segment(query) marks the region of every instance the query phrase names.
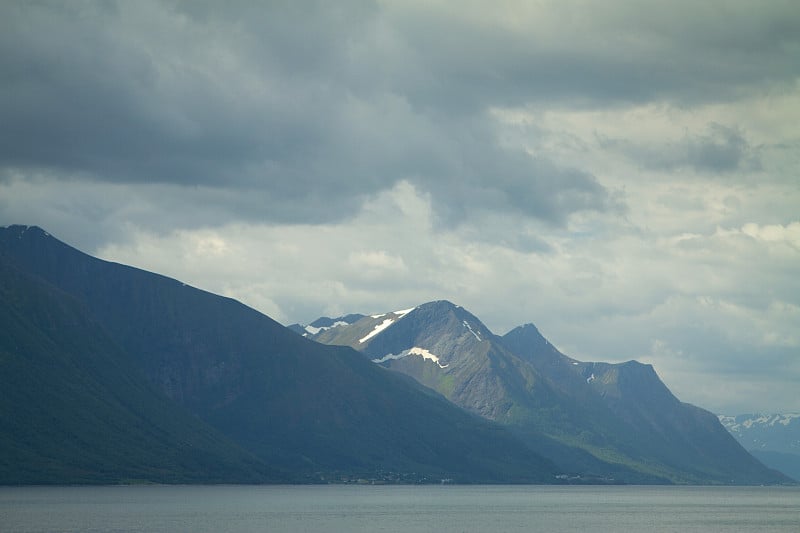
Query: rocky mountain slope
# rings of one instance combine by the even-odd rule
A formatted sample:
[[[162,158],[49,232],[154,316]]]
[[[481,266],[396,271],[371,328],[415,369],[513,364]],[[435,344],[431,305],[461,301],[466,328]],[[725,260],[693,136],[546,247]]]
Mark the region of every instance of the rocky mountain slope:
[[[772,483],[786,481],[780,474],[767,469],[737,444],[711,413],[679,401],[660,380],[651,366],[632,361],[620,364],[579,362],[560,353],[531,324],[517,328],[502,337],[496,336],[472,314],[451,302],[437,300],[411,309],[364,317],[352,324],[341,324],[311,336],[321,343],[350,346],[360,351],[374,363],[408,375],[439,392],[459,406],[511,428],[532,446],[566,469],[578,470],[583,477],[631,482],[720,483]]]

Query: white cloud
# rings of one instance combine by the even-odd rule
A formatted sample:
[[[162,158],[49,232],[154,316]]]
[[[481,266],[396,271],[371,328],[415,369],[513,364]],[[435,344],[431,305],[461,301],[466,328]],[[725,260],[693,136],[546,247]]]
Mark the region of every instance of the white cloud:
[[[716,408],[800,409],[795,388],[800,376],[797,327],[800,302],[800,187],[800,72],[796,63],[800,18],[794,2],[681,4],[511,2],[502,9],[479,2],[396,2],[319,4],[314,8],[283,6],[151,2],[120,4],[116,10],[89,3],[54,10],[44,3],[0,5],[0,120],[0,215],[5,223],[36,224],[87,251],[184,280],[192,285],[240,299],[285,323],[350,312],[385,312],[444,297],[469,308],[497,333],[531,320],[568,355],[591,360],[648,359],[682,399]]]

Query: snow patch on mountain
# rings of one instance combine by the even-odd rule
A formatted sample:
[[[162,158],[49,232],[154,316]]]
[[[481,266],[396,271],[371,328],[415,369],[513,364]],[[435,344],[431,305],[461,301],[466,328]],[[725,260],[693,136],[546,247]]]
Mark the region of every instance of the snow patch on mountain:
[[[773,427],[777,424],[787,427],[796,419],[800,419],[800,413],[789,413],[785,414],[760,414],[748,415],[747,419],[743,415],[733,416],[721,415],[718,417],[723,425],[731,431],[736,432],[742,429],[749,429],[768,426]]]
[[[373,330],[365,336],[359,339],[359,343],[363,343],[379,333],[383,331],[393,324],[395,320],[391,318],[387,318],[381,323],[375,326]]]
[[[791,413],[793,414],[788,414],[784,415],[784,418],[780,420],[777,420],[777,422],[785,426],[789,425],[793,419],[800,418],[800,414]]]
[[[412,347],[411,349],[405,350],[399,354],[388,354],[381,358],[371,360],[375,363],[382,363],[391,360],[401,359],[410,355],[416,355],[420,356],[425,360],[430,360],[437,364],[441,369],[447,368],[449,364],[442,365],[438,356],[432,354],[429,350],[418,347]]]
[[[390,314],[396,318],[387,318],[381,323],[375,326],[373,330],[368,334],[360,339],[359,338],[359,343],[363,343],[392,325],[393,323],[402,318],[407,314],[417,308],[412,306],[412,308],[376,315],[369,315],[374,319],[378,319]]]
[[[439,360],[439,357],[433,354],[426,349],[421,348],[417,347],[412,347],[409,351],[409,355],[417,355],[422,356],[424,360],[430,360],[434,362],[441,368],[447,368],[450,364],[442,365]]]
[[[733,416],[719,415],[719,419],[722,424],[746,449],[767,452],[776,452],[780,454],[788,454],[800,456],[800,413],[768,414],[759,413]],[[792,477],[796,477],[798,471],[792,469],[793,473],[785,472]],[[784,471],[776,465],[768,465]]]
[[[315,335],[322,331],[326,331],[326,330],[345,325],[349,325],[348,322],[342,321],[336,321],[330,326],[324,326],[316,327],[308,325],[304,328],[307,333],[311,335]]]
[[[465,320],[463,320],[463,324],[475,337],[480,343],[482,340],[478,333],[473,330],[469,323]]]

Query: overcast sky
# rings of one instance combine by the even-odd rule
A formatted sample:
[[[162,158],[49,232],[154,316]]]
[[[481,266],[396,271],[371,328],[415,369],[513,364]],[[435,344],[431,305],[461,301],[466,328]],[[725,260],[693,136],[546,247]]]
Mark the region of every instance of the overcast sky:
[[[498,335],[529,321],[566,354],[584,360],[649,362],[679,398],[720,413],[800,410],[800,14],[797,1],[613,2],[513,1],[59,2],[0,1],[0,224],[34,224],[89,253],[175,277],[200,288],[235,297],[286,324],[352,312],[383,312],[444,298],[468,308]]]

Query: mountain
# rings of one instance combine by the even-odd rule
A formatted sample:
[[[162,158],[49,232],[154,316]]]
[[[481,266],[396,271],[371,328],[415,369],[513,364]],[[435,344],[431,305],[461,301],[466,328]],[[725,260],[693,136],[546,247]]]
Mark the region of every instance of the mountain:
[[[581,405],[593,407],[597,430],[606,427],[607,442],[613,450],[612,455],[620,451],[630,459],[663,465],[658,467],[678,471],[678,475],[668,474],[675,481],[701,483],[773,483],[786,481],[780,475],[767,469],[732,440],[713,414],[705,410],[678,400],[660,379],[652,366],[633,361],[617,364],[578,361],[562,354],[543,338],[536,328],[529,325],[514,329],[503,337],[503,342],[513,350],[536,365],[551,383],[580,401]],[[597,451],[601,457],[611,457],[602,451]]]
[[[534,415],[532,408],[547,402],[546,398],[556,394],[531,365],[527,365],[494,339],[494,335],[474,316],[464,309],[449,302],[440,301],[426,304],[415,308],[366,317],[349,326],[342,326],[324,331],[314,336],[314,340],[328,344],[342,344],[358,349],[374,362],[409,375],[426,385],[440,392],[453,402],[483,417],[504,422],[509,422]]]
[[[0,253],[0,438],[0,484],[160,482],[165,483],[246,483],[287,481],[286,476],[272,469],[219,433],[170,401],[149,384],[142,373],[128,362],[126,356],[80,302],[43,281],[16,269]]]
[[[745,414],[733,416],[719,415],[721,422],[743,447],[765,464],[780,471],[796,480],[800,480],[800,413],[790,414]]]
[[[354,323],[322,331],[311,337],[321,343],[350,346],[362,352],[373,362],[412,377],[467,410],[509,427],[533,448],[554,460],[563,469],[577,472],[583,477],[642,483],[776,483],[787,481],[779,474],[765,468],[733,440],[713,414],[677,400],[659,378],[651,366],[632,361],[620,364],[581,362],[563,355],[530,324],[515,329],[500,338],[465,309],[446,301],[436,301],[405,310],[367,316]]]
[[[357,314],[351,314],[335,318],[325,317],[321,317],[307,325],[302,325],[297,323],[286,326],[289,329],[303,336],[315,335],[322,331],[343,325],[349,325],[361,319],[365,315]]]
[[[720,415],[719,419],[726,429],[747,449],[769,451],[794,454],[800,455],[800,413],[790,414],[744,414],[733,416]]]
[[[19,319],[3,325],[21,339],[29,334],[29,348],[8,340],[0,368],[15,393],[5,394],[0,417],[0,443],[18,450],[17,461],[42,482],[50,482],[41,450],[66,467],[61,480],[70,479],[73,464],[109,448],[100,429],[115,428],[113,443],[135,442],[142,454],[159,450],[171,457],[184,458],[171,435],[192,446],[198,430],[229,444],[240,456],[225,448],[235,466],[251,459],[263,473],[252,481],[269,480],[272,472],[279,480],[315,482],[363,477],[380,480],[421,482],[446,478],[466,482],[549,482],[557,472],[553,464],[534,453],[503,427],[457,408],[444,398],[401,374],[387,371],[350,348],[320,345],[290,331],[268,317],[240,303],[149,272],[93,258],[63,243],[37,227],[13,226],[0,229],[0,258],[21,276],[7,278],[10,286],[2,305]],[[69,323],[72,312],[65,312],[66,327],[75,341],[67,356],[77,372],[64,374],[47,362],[52,345],[64,344],[64,338],[54,337],[50,345],[44,343],[52,325],[30,318],[36,310],[18,306],[19,298],[37,299],[25,279],[81,310],[84,322]],[[59,406],[62,431],[82,439],[82,448],[74,453],[47,443],[37,429],[46,422],[33,421],[24,438],[19,437],[17,409],[25,408],[45,417],[53,405]],[[82,405],[106,404],[112,407],[119,397],[131,402],[136,415],[146,419],[163,407],[159,429],[165,434],[161,448],[147,440],[119,409],[100,410],[91,419]],[[97,350],[110,358],[109,368],[89,382],[83,376],[97,365],[85,347],[99,344]],[[133,397],[118,382],[134,378],[142,394]],[[162,477],[143,472],[138,478],[161,481],[173,478],[168,464]],[[151,459],[141,455],[131,457],[132,468],[147,464]],[[32,377],[15,386],[12,373]],[[93,420],[99,424],[97,432],[86,431]],[[129,478],[111,473],[109,481]],[[107,461],[113,468],[117,459],[113,453]],[[77,405],[70,398],[72,392],[80,395]],[[50,303],[41,299],[41,309],[50,309]],[[197,427],[187,426],[185,412]]]

